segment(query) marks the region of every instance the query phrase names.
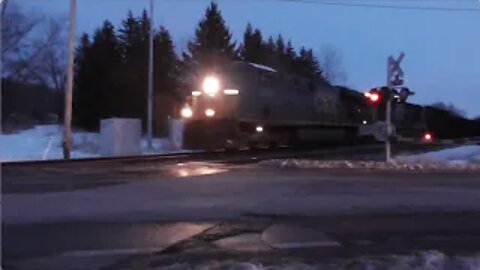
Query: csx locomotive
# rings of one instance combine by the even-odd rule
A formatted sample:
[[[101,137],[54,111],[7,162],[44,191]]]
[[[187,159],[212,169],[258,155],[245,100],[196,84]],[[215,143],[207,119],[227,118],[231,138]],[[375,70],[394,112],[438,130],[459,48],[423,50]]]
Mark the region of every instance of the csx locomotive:
[[[360,95],[333,87],[322,80],[309,80],[302,77],[284,73],[266,66],[245,62],[233,62],[210,74],[205,74],[194,81],[187,103],[181,110],[181,116],[185,119],[184,144],[186,148],[200,149],[239,148],[246,146],[255,146],[288,145],[303,143],[336,143],[353,142],[357,136],[358,127],[371,121],[371,110]]]

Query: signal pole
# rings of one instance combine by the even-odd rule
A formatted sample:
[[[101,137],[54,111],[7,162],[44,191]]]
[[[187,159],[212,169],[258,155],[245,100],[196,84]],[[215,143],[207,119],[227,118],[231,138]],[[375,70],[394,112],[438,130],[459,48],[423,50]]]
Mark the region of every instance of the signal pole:
[[[149,59],[148,82],[148,99],[147,128],[147,132],[148,148],[151,149],[153,148],[152,138],[153,140],[153,97],[154,99],[153,90],[153,67],[154,69],[153,61],[153,57],[154,49],[153,51],[154,42],[153,44],[154,26],[154,7],[153,0],[150,0],[150,22],[149,45]]]
[[[391,162],[391,144],[390,140],[391,136],[391,97],[392,87],[391,83],[392,71],[390,67],[391,67],[392,57],[390,56],[387,61],[387,85],[388,93],[386,103],[386,119],[385,117],[386,125],[386,135],[385,146],[386,162],[389,163]]]
[[[391,56],[388,57],[387,62],[387,89],[388,91],[386,103],[386,119],[385,117],[386,125],[386,139],[385,144],[386,162],[389,163],[391,162],[391,148],[392,126],[391,120],[392,108],[392,97],[394,88],[401,86],[404,84],[403,78],[404,74],[400,64],[405,56],[406,55],[402,52],[398,58],[399,59],[395,59]]]
[[[68,60],[67,67],[67,78],[65,92],[64,120],[63,149],[64,159],[70,159],[71,150],[72,146],[72,133],[71,129],[72,115],[72,108],[73,86],[73,76],[74,54],[76,23],[76,13],[77,5],[76,0],[70,0],[69,30]]]

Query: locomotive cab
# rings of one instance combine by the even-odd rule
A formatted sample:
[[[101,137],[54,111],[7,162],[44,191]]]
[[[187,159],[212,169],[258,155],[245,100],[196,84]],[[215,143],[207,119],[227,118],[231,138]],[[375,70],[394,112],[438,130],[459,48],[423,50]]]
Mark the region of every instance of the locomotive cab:
[[[202,76],[193,83],[194,88],[188,98],[187,103],[181,111],[181,115],[185,120],[185,130],[184,143],[187,148],[198,149],[214,149],[239,146],[239,128],[238,124],[239,110],[241,100],[246,95],[247,91],[244,83],[249,76],[248,71],[242,63],[238,62],[222,67],[222,69]]]
[[[291,74],[282,73],[270,67],[246,62],[232,62],[216,72],[203,75],[194,81],[187,103],[181,112],[185,122],[184,145],[190,149],[200,149],[241,148],[245,146],[253,146],[289,145],[296,144],[300,141],[325,141],[343,140],[346,130],[344,125],[355,125],[359,123],[347,123],[342,111],[339,107],[339,93],[335,88],[324,82],[311,80]]]

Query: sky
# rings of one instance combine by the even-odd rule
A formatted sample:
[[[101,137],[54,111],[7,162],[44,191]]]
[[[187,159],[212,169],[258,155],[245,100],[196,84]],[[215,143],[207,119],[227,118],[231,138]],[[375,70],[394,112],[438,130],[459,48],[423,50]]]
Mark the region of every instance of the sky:
[[[313,0],[289,1],[267,0],[217,0],[223,15],[233,34],[234,39],[240,41],[248,21],[260,29],[266,35],[281,35],[291,39],[296,48],[303,46],[313,48],[319,55],[325,46],[333,47],[342,57],[342,65],[347,76],[345,84],[360,91],[365,91],[373,87],[386,85],[386,60],[389,55],[398,56],[402,50],[407,55],[402,63],[405,74],[406,85],[417,94],[409,100],[414,103],[425,104],[441,101],[454,104],[461,109],[465,110],[470,117],[480,116],[480,1],[476,0]],[[165,25],[171,33],[177,46],[181,49],[185,47],[186,42],[193,36],[196,25],[203,15],[209,1],[205,0],[155,0],[155,25]],[[144,8],[148,8],[149,0],[78,0],[78,19],[77,36],[84,32],[92,33],[106,18],[118,26],[129,10],[139,15]],[[49,16],[64,18],[67,24],[69,0],[11,0],[28,12],[43,13]],[[376,5],[478,9],[478,12],[466,11],[443,11],[353,6],[320,5],[318,2]]]

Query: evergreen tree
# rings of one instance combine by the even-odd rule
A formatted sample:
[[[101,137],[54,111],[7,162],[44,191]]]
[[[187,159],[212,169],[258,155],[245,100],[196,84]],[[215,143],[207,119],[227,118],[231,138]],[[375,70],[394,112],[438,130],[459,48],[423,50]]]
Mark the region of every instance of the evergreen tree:
[[[231,41],[232,35],[225,23],[217,4],[215,2],[211,2],[205,13],[205,17],[200,21],[195,32],[195,36],[194,40],[188,43],[188,54],[183,54],[189,71],[197,72],[204,69],[209,69],[213,67],[219,66],[233,59],[236,57],[235,48],[235,43]]]
[[[144,10],[141,17],[134,17],[133,13],[129,11],[127,18],[122,21],[122,26],[119,30],[119,39],[121,43],[123,62],[121,66],[120,78],[119,79],[122,83],[122,88],[119,94],[119,103],[122,104],[123,109],[121,113],[121,117],[129,117],[142,119],[142,127],[146,127],[147,109],[148,77],[148,45],[150,24],[150,20],[145,10]]]
[[[109,21],[105,21],[100,29],[96,30],[91,45],[88,35],[83,35],[81,41],[80,45],[77,49],[75,91],[75,95],[74,108],[78,125],[90,129],[97,129],[102,118],[114,117],[116,108],[115,103],[115,98],[119,85],[116,70],[121,61],[121,56],[119,50],[119,46],[114,27]]]
[[[93,75],[91,71],[91,57],[88,55],[91,48],[90,38],[88,34],[84,33],[81,38],[79,47],[77,47],[75,56],[75,68],[73,100],[73,125],[87,128],[90,124],[88,119],[95,117],[91,113],[90,100],[95,99],[95,94],[92,90],[93,79]]]
[[[179,110],[178,106],[181,102],[178,91],[178,75],[179,77],[178,63],[179,63],[170,34],[166,28],[160,27],[159,31],[155,37],[154,42],[154,89],[155,101],[154,106],[155,118],[155,130],[157,134],[166,135],[168,123],[168,116]]]
[[[264,64],[265,60],[265,53],[262,35],[261,31],[258,29],[253,30],[251,24],[248,24],[244,34],[243,43],[239,51],[240,58],[244,61],[262,64]]]
[[[304,47],[302,47],[298,56],[295,62],[296,62],[295,67],[296,73],[307,78],[312,80],[319,79],[323,79],[322,72],[318,60],[314,55],[312,49],[307,49]]]
[[[276,42],[276,52],[279,58],[283,58],[285,54],[285,44],[284,39],[282,35],[278,35]]]
[[[291,42],[291,40],[288,40],[286,49],[285,50],[285,63],[286,69],[290,72],[294,72],[294,71],[296,67],[295,63],[296,59],[296,53]]]
[[[277,52],[275,42],[272,36],[269,36],[268,40],[267,41],[264,45],[264,55],[265,59],[264,64],[268,66],[278,68],[279,64]]]

